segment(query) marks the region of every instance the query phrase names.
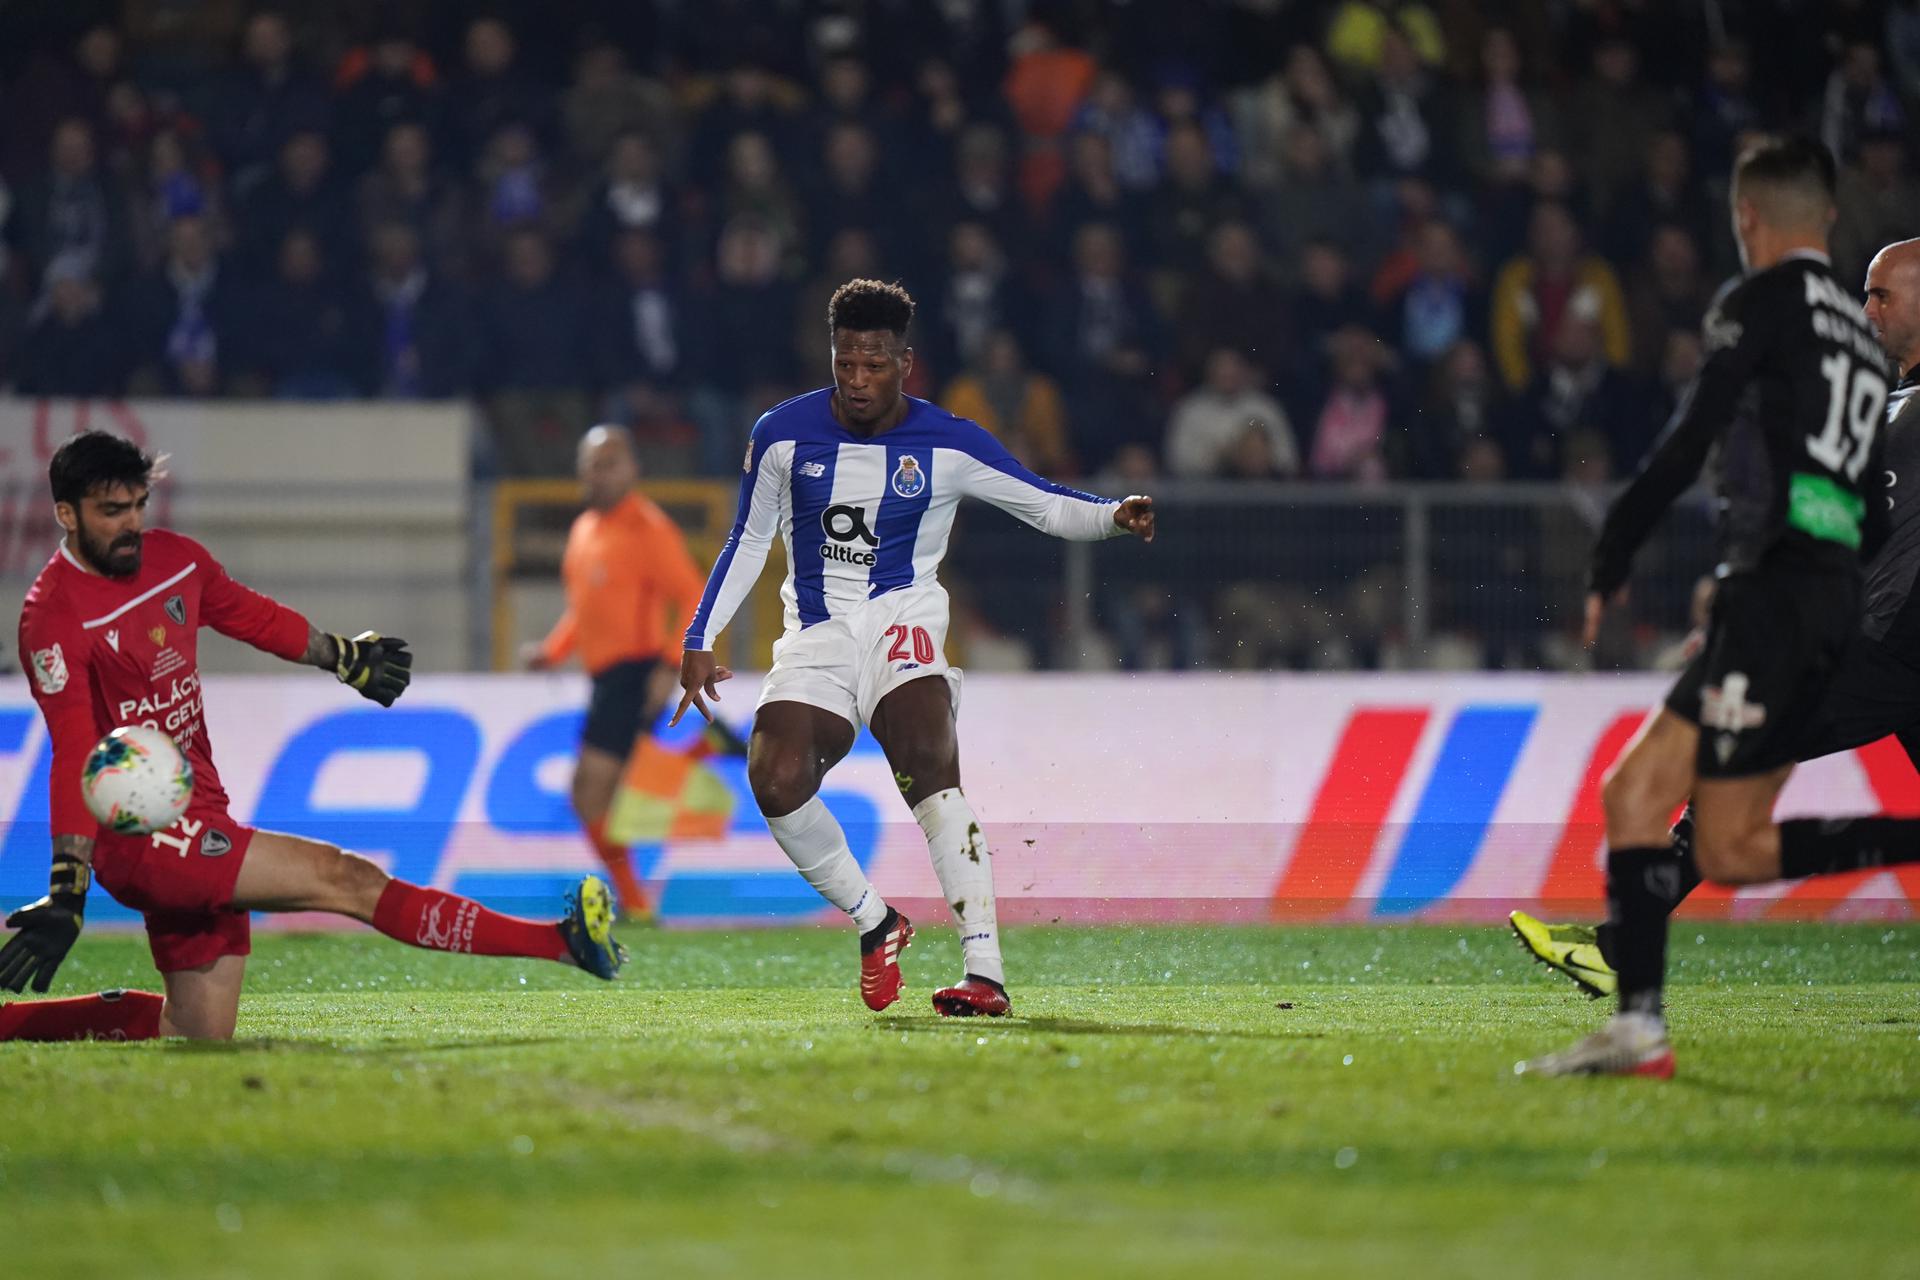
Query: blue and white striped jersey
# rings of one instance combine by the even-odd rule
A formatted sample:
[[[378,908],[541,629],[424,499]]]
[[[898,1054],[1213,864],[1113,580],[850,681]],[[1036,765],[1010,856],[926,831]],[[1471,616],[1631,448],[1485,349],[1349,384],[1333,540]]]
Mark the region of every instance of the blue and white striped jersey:
[[[710,576],[702,601],[686,632],[685,648],[709,651],[759,576],[776,529],[785,545],[789,567],[782,594],[789,633],[846,613],[862,602],[905,587],[935,583],[959,500],[966,495],[981,498],[1048,534],[1088,542],[1124,533],[1113,521],[1117,503],[1044,480],[1023,467],[984,428],[911,396],[905,420],[870,440],[847,431],[832,415],[830,387],[787,400],[760,417],[749,442],[736,520]]]

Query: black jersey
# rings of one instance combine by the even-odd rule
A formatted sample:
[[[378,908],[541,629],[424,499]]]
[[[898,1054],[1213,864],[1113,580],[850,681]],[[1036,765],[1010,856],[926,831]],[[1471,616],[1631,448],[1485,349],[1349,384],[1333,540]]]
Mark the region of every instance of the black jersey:
[[[1609,596],[1625,582],[1635,552],[1666,508],[1693,482],[1716,445],[1721,575],[1782,563],[1857,573],[1862,545],[1885,533],[1884,502],[1866,503],[1868,489],[1879,489],[1883,410],[1888,391],[1888,364],[1862,314],[1861,303],[1838,283],[1824,257],[1800,252],[1723,290],[1703,321],[1703,368],[1637,476],[1610,508],[1592,557],[1589,588]]]
[[[1920,365],[1910,370],[1889,397],[1882,458],[1876,477],[1886,487],[1868,500],[1885,508],[1888,527],[1886,537],[1866,571],[1864,630],[1871,639],[1882,640],[1920,662],[1920,607],[1915,606],[1913,590],[1920,573],[1920,394]]]

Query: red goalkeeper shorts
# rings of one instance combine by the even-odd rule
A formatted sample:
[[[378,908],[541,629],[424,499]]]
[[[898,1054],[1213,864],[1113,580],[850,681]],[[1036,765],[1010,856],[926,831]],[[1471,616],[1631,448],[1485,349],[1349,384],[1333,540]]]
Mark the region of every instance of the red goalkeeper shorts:
[[[97,839],[93,863],[95,878],[119,903],[143,913],[155,966],[162,974],[200,967],[228,955],[250,954],[249,914],[232,906],[235,884],[255,831],[234,821],[222,807],[191,807],[174,826],[142,837],[103,832]]]

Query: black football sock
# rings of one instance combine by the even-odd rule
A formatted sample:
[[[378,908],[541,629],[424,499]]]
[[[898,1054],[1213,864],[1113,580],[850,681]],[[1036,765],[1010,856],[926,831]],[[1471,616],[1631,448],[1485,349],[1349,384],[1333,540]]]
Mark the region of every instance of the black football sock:
[[[1623,1012],[1646,1012],[1660,1017],[1667,942],[1667,918],[1681,897],[1681,865],[1669,846],[1644,846],[1609,850],[1607,862],[1607,888],[1614,955],[1610,960],[1618,975],[1619,1008]]]
[[[1690,805],[1670,830],[1670,850],[1678,865],[1677,893],[1668,908],[1669,915],[1702,881],[1693,852],[1694,818]],[[1596,941],[1602,956],[1610,966],[1618,970],[1616,926],[1610,920],[1598,926]]]
[[[1846,819],[1795,819],[1780,823],[1781,878],[1789,880],[1920,861],[1920,818],[1861,817]]]

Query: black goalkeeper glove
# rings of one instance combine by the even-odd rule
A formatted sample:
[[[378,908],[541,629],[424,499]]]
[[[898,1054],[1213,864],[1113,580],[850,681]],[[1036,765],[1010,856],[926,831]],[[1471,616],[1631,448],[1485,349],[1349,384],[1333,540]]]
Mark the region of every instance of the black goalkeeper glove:
[[[55,973],[81,933],[86,893],[91,879],[88,864],[70,854],[55,853],[48,896],[13,912],[5,921],[7,928],[18,930],[0,951],[0,989],[23,992],[30,982],[35,993],[47,993]]]
[[[335,673],[339,680],[384,707],[390,707],[407,688],[411,677],[412,656],[404,639],[385,637],[369,630],[351,639],[337,635],[333,636],[337,654]]]

